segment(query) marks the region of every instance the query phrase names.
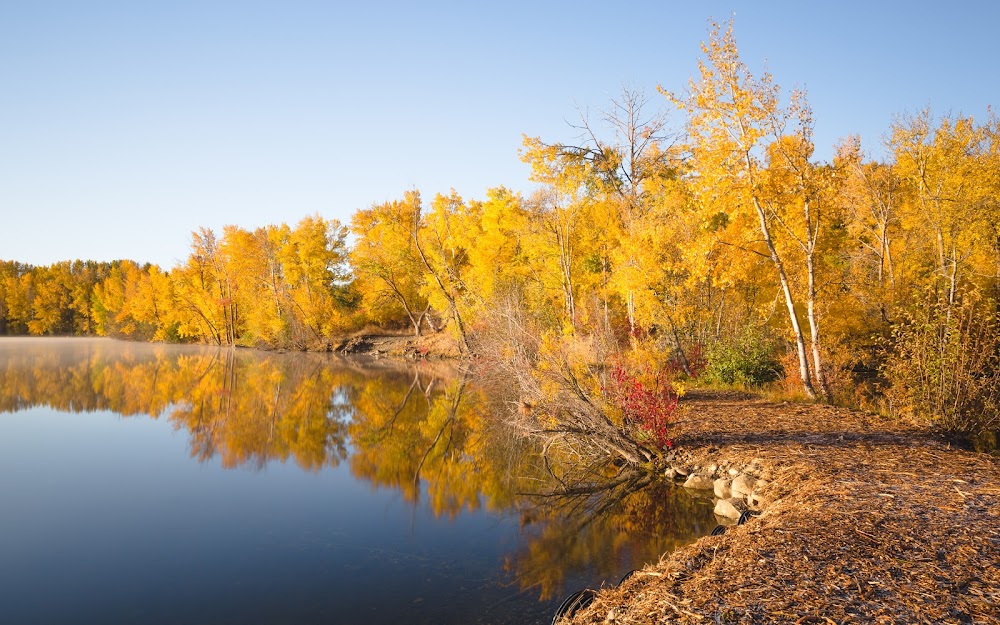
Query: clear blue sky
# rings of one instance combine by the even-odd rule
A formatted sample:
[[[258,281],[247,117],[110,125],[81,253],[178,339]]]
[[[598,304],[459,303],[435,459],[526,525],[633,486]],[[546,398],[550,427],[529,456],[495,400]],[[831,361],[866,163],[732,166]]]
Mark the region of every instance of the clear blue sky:
[[[1000,4],[989,2],[622,2],[350,2],[38,2],[0,2],[0,258],[43,264],[71,258],[130,258],[171,266],[186,257],[192,229],[297,221],[311,212],[347,221],[353,211],[418,187],[425,197],[454,188],[465,197],[480,197],[493,185],[528,190],[527,169],[517,158],[522,133],[563,141],[575,136],[566,123],[581,109],[601,110],[625,83],[644,89],[657,101],[656,84],[679,91],[695,71],[709,16],[724,20],[734,13],[741,56],[756,72],[766,65],[783,87],[806,86],[816,116],[818,156],[828,158],[833,142],[849,133],[861,133],[867,148],[877,150],[894,116],[923,108],[984,116],[988,104],[1000,105],[996,44]]]

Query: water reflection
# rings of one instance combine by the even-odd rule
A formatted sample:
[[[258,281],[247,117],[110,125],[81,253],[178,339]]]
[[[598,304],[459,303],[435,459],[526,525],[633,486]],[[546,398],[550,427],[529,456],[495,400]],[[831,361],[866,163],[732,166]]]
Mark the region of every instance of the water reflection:
[[[700,499],[688,492],[653,479],[649,474],[627,472],[529,498],[521,518],[531,526],[530,537],[521,549],[506,558],[506,567],[514,573],[522,588],[537,587],[542,598],[550,598],[565,592],[568,580],[574,575],[588,574],[598,579],[617,580],[623,572],[649,562],[656,562],[660,556],[711,532],[717,521],[709,512],[711,500]]]
[[[109,410],[124,416],[164,417],[188,433],[192,456],[203,461],[219,456],[224,467],[257,466],[292,458],[302,469],[314,471],[347,459],[348,440],[352,450],[349,462],[353,474],[377,485],[398,489],[408,501],[417,501],[424,480],[434,514],[452,517],[464,509],[507,509],[513,504],[511,479],[517,466],[519,479],[534,477],[523,457],[528,450],[488,414],[488,402],[461,371],[444,365],[385,366],[344,360],[329,355],[137,344],[108,341],[62,341],[38,339],[0,341],[0,411],[9,412],[41,405],[70,413]]]
[[[204,461],[218,455],[226,468],[244,465],[263,466],[270,461],[294,459],[301,468],[314,471],[346,459],[347,420],[350,415],[349,403],[337,401],[335,390],[350,386],[357,373],[345,368],[335,368],[315,357],[257,353],[246,350],[188,348],[177,346],[133,344],[109,341],[41,340],[0,341],[0,411],[9,412],[41,405],[68,412],[107,410],[126,416],[166,417],[176,428],[188,431],[192,456]]]
[[[463,510],[476,510],[483,506],[494,511],[505,510],[513,506],[513,483],[530,473],[530,463],[524,461],[528,451],[489,414],[486,398],[470,383],[467,374],[455,373],[451,376],[427,375],[415,368],[407,385],[397,376],[382,375],[352,389],[349,396],[355,412],[349,429],[353,452],[350,458],[352,474],[378,485],[399,489],[408,501],[416,501],[421,492],[421,482],[426,482],[428,502],[435,515],[453,517]]]
[[[540,464],[538,450],[508,430],[490,407],[493,400],[468,376],[450,367],[426,365],[395,368],[344,360],[325,355],[124,343],[106,340],[7,340],[0,341],[0,411],[10,413],[41,405],[63,412],[111,411],[125,417],[162,419],[187,436],[191,456],[203,462],[217,458],[224,468],[264,468],[268,463],[292,461],[307,472],[347,469],[354,480],[397,493],[413,507],[424,506],[445,524],[465,514],[483,514],[516,521],[518,540],[506,548],[494,571],[476,573],[499,589],[495,592],[479,587],[477,600],[490,598],[503,614],[516,614],[511,604],[528,597],[537,611],[537,599],[549,600],[578,587],[616,581],[624,573],[710,531],[714,523],[710,507],[681,491],[651,482],[650,476],[623,474],[608,466],[589,470],[585,482],[560,483]],[[508,620],[493,614],[486,622],[531,622],[531,608]],[[455,622],[476,622],[466,610]]]

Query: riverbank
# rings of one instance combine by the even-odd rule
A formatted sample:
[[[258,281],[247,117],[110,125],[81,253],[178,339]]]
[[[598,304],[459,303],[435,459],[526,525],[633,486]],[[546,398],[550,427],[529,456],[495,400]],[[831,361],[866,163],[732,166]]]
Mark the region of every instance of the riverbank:
[[[1000,463],[995,457],[951,448],[918,428],[876,416],[828,406],[768,402],[731,393],[695,392],[684,398],[675,437],[683,461],[693,472],[747,471],[766,479],[766,487],[758,490],[760,515],[719,535],[704,538],[665,557],[617,587],[602,591],[591,606],[573,618],[574,624],[721,623],[1000,623]]]
[[[447,333],[441,332],[428,334],[417,337],[412,334],[365,333],[351,335],[344,338],[337,344],[331,346],[332,351],[346,355],[398,358],[409,360],[442,359],[457,359],[463,357],[458,342]]]

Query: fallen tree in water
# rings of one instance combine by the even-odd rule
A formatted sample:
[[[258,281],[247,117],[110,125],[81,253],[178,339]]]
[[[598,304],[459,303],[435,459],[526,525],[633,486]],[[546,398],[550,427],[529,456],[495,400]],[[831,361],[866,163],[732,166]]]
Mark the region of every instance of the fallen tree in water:
[[[609,459],[633,465],[654,466],[673,445],[669,431],[678,396],[664,371],[629,365],[627,356],[620,352],[614,340],[602,335],[562,336],[546,330],[524,309],[517,294],[513,292],[494,308],[487,329],[477,333],[476,352],[482,356],[484,378],[509,390],[509,415],[516,428],[525,436],[540,439],[548,462],[557,450],[559,456],[583,464]]]

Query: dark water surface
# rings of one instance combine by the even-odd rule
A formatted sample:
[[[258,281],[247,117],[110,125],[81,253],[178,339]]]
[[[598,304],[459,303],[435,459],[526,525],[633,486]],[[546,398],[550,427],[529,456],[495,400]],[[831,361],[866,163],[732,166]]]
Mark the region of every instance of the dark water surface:
[[[716,524],[710,506],[677,489],[654,485],[636,490],[636,479],[577,500],[551,501],[517,494],[551,489],[538,465],[536,449],[510,435],[489,409],[490,401],[467,376],[429,365],[391,368],[315,355],[124,343],[97,339],[10,339],[0,339],[0,623],[270,623],[547,623],[566,592],[615,582],[626,572],[708,532]]]

